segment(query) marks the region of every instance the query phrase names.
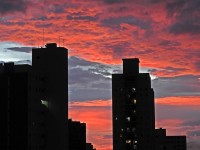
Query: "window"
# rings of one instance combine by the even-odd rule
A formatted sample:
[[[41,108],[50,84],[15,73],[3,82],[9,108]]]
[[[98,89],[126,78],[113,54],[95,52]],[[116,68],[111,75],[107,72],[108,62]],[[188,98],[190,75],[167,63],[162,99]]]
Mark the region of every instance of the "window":
[[[127,145],[128,144],[131,144],[131,140],[126,140]]]
[[[129,123],[130,121],[130,117],[126,117],[126,119]]]
[[[137,144],[137,141],[133,141],[134,144]]]
[[[132,103],[135,104],[137,103],[137,100],[136,99],[132,99]]]
[[[135,92],[136,90],[136,88],[132,88],[132,92]]]
[[[48,109],[48,101],[44,100],[41,100],[41,104],[45,105]]]

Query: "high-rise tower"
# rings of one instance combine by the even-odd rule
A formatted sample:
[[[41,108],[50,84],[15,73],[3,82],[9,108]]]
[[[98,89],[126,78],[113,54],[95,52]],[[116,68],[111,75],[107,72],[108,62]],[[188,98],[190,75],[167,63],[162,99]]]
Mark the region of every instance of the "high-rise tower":
[[[48,43],[45,48],[39,48],[33,49],[32,54],[32,65],[34,74],[36,79],[42,81],[42,84],[37,86],[39,91],[41,86],[42,91],[38,98],[42,101],[41,102],[47,107],[49,114],[45,117],[47,126],[45,130],[46,134],[46,144],[47,142],[46,149],[49,150],[66,150],[68,144],[67,135],[68,135],[67,130],[68,107],[68,95],[67,97],[68,91],[68,58],[67,49],[62,47],[57,47],[56,43]]]
[[[123,74],[112,74],[112,108],[113,116],[112,114],[113,120],[113,150],[154,150],[154,145],[155,141],[154,140],[155,120],[154,115],[155,117],[154,110],[154,92],[151,86],[151,82],[149,73],[139,73],[139,59],[134,58],[132,59],[123,59]]]

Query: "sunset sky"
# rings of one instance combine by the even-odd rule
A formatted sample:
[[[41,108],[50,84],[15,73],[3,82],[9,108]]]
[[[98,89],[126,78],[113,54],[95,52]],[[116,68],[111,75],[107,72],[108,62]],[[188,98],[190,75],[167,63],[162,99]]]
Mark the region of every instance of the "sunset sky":
[[[160,0],[0,0],[0,62],[4,62],[13,61],[17,64],[26,63],[31,64],[31,51],[32,47],[42,47],[44,43],[55,42],[59,45],[68,48],[69,54],[69,116],[75,120],[87,123],[87,141],[92,142],[97,150],[112,150],[111,93],[111,73],[122,73],[121,59],[136,57],[140,59],[141,72],[150,72],[155,95],[156,115],[156,127],[161,127],[166,128],[168,135],[187,135],[188,150],[199,150],[200,146],[200,0],[168,0],[164,1]]]

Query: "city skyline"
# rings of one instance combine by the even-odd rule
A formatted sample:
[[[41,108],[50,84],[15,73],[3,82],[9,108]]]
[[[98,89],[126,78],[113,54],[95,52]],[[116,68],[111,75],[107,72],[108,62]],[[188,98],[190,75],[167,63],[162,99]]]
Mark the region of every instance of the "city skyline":
[[[111,73],[121,73],[122,69],[120,65],[122,58],[138,57],[141,61],[141,72],[145,72],[150,73],[153,88],[155,92],[156,112],[156,127],[168,128],[168,134],[173,135],[180,134],[187,135],[188,139],[188,150],[198,150],[200,146],[200,121],[199,117],[200,111],[200,70],[199,59],[200,49],[199,42],[200,36],[199,15],[200,7],[198,0],[185,1],[173,0],[163,2],[156,0],[142,0],[138,1],[126,0],[102,0],[96,1],[88,0],[84,1],[70,0],[67,1],[61,0],[56,1],[50,0],[37,1],[33,0],[2,0],[0,3],[0,26],[1,30],[0,45],[0,62],[6,62],[13,61],[19,64],[24,62],[31,64],[31,48],[44,46],[43,43],[54,42],[69,49],[69,108],[70,112],[69,116],[75,120],[79,120],[86,123],[88,128],[88,141],[93,143],[98,150],[111,150],[112,145],[111,138],[111,77]]]
[[[151,85],[151,81],[149,73],[139,73],[140,64],[139,58],[130,58],[128,59],[122,59],[123,63],[123,73],[119,74],[112,74],[112,108],[113,144],[113,150],[148,150],[146,149],[155,150],[186,150],[186,136],[175,135],[173,136],[166,135],[166,129],[160,128],[156,130],[155,123],[155,106],[154,91]]]

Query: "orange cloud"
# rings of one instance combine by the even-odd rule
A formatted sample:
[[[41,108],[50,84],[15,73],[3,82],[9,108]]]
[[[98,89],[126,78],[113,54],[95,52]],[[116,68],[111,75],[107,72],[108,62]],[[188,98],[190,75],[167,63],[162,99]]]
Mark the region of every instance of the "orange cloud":
[[[164,69],[173,66],[173,68],[184,68],[176,72],[163,70],[159,72],[155,72],[155,75],[160,76],[171,76],[187,74],[199,74],[199,67],[198,63],[199,59],[199,34],[192,34],[186,33],[177,35],[170,32],[170,27],[175,24],[176,19],[175,16],[169,16],[169,10],[166,9],[166,2],[152,3],[144,0],[137,3],[130,1],[111,4],[104,1],[90,1],[90,0],[82,2],[76,1],[70,1],[66,2],[62,0],[58,1],[47,0],[43,3],[33,2],[29,5],[27,7],[26,13],[11,14],[2,18],[0,22],[1,33],[1,41],[9,41],[18,42],[26,45],[35,46],[41,46],[43,43],[43,28],[44,30],[44,42],[59,42],[60,37],[60,45],[70,48],[70,55],[75,55],[91,61],[113,64],[117,64],[121,63],[121,58],[128,57],[138,57],[141,59],[142,65],[147,67]]]
[[[171,97],[157,98],[155,102],[156,102],[156,104],[162,105],[166,105],[181,106],[191,106],[200,107],[200,96],[188,96],[184,97],[185,96],[181,97]]]

